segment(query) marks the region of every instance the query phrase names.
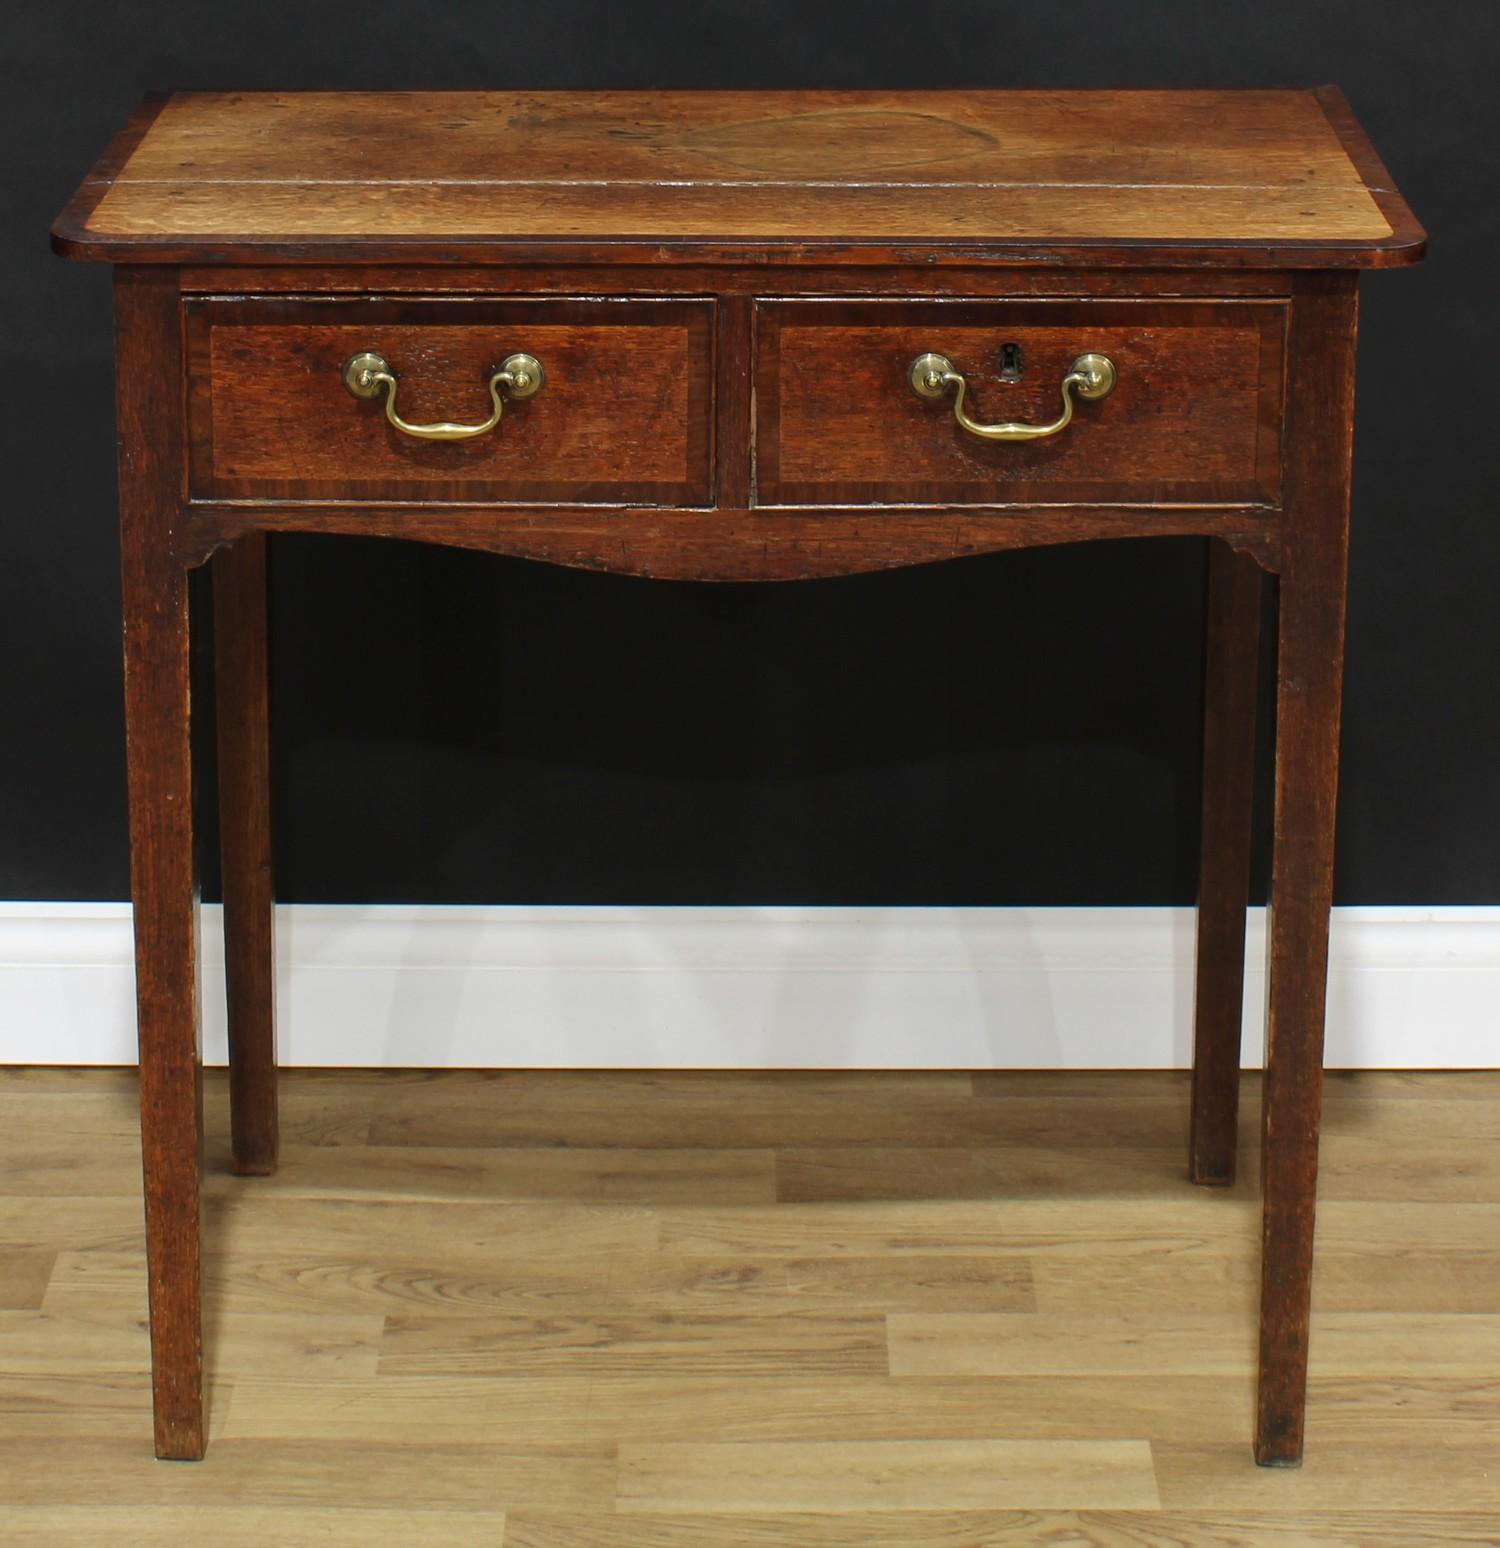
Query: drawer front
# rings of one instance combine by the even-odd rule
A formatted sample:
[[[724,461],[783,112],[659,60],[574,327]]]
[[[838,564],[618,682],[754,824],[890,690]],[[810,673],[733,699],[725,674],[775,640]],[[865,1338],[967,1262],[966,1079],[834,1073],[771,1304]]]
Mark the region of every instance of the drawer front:
[[[212,299],[188,305],[190,492],[195,499],[263,499],[320,502],[430,502],[703,505],[712,500],[712,300],[622,301],[588,299],[380,301]],[[542,364],[546,382],[534,396],[506,402],[498,426],[473,440],[427,440],[404,433],[386,421],[384,396],[362,401],[345,389],[343,365],[362,351],[382,355],[397,381],[397,412],[408,423],[482,423],[491,412],[489,377],[513,353],[533,354]]]
[[[761,505],[1275,504],[1279,501],[1281,408],[1286,308],[1282,301],[903,301],[833,302],[766,301],[757,307],[756,404],[756,498]],[[1095,402],[1077,399],[1071,424],[1042,440],[1001,441],[978,438],[955,422],[953,391],[936,400],[919,398],[907,377],[913,359],[928,352],[946,356],[967,384],[965,411],[974,421],[1046,424],[1060,417],[1062,382],[1075,358],[1090,351],[1108,356],[1118,372],[1112,392]]]

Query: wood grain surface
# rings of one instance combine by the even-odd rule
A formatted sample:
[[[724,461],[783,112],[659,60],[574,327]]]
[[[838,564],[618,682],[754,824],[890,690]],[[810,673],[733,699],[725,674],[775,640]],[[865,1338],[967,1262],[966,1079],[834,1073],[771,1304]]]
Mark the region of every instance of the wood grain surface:
[[[1500,1501],[1493,1454],[1500,1432],[1500,1174],[1500,1075],[1364,1073],[1328,1076],[1308,1423],[1312,1462],[1300,1473],[1249,1468],[1259,1225],[1255,1122],[1239,1182],[1209,1193],[1185,1186],[1180,1145],[1191,1097],[1186,1074],[752,1074],[284,1072],[282,1169],[269,1180],[234,1176],[225,1074],[206,1073],[205,1308],[211,1333],[208,1460],[192,1469],[153,1463],[133,1071],[0,1070],[0,1122],[8,1139],[0,1203],[0,1535],[19,1544],[350,1548],[986,1548],[1073,1542],[1132,1548],[1491,1548]],[[1247,1118],[1258,1116],[1262,1081],[1246,1077]]]
[[[716,300],[673,300],[659,272],[622,270],[631,293],[581,299],[582,270],[548,275],[549,293],[515,296],[517,275],[495,279],[498,296],[472,290],[483,274],[382,272],[388,292],[361,285],[358,269],[310,271],[325,297],[286,296],[287,276],[256,271],[263,297],[202,297],[208,275],[185,276],[192,506],[179,540],[196,563],[253,530],[345,531],[455,544],[578,566],[681,579],[787,579],[868,570],[1042,543],[1197,532],[1217,536],[1271,570],[1277,565],[1286,276],[1218,275],[1222,298],[1206,300],[1201,276],[956,272],[952,277],[867,269],[866,280],[893,300],[834,300],[851,276],[812,270],[775,301],[755,296],[767,279],[753,271],[682,271],[674,284],[719,288]],[[1118,341],[1128,378],[1108,401],[1084,406],[1070,431],[1044,447],[985,445],[961,434],[942,405],[917,401],[904,380],[910,354],[939,335],[975,341],[978,399],[1022,396],[1041,413],[1082,337]],[[379,404],[353,401],[338,380],[345,354],[377,338],[400,343],[405,411],[445,417],[482,398],[484,374],[498,351],[563,335],[548,386],[481,442],[440,445],[405,438],[386,424]],[[1001,344],[1023,336],[1030,351],[1020,383],[989,382]],[[779,341],[790,320],[806,347],[789,363]],[[806,482],[794,486],[782,475],[785,442]],[[885,481],[858,480],[863,457]]]
[[[547,300],[494,303],[473,300],[429,302],[208,302],[189,309],[191,490],[205,498],[444,500],[704,504],[711,498],[713,307],[710,301]],[[365,350],[383,354],[398,380],[398,412],[409,422],[485,420],[490,411],[488,377],[511,352],[526,351],[543,362],[546,384],[533,398],[506,404],[500,425],[482,438],[438,443],[406,435],[387,423],[383,402],[355,400],[342,384],[343,363]]]
[[[264,533],[254,533],[217,552],[212,567],[215,663],[215,714],[224,947],[235,1167],[246,1175],[267,1175],[275,1171],[277,1151],[277,1066],[273,855],[271,826],[267,540]]]
[[[1328,934],[1332,899],[1347,582],[1358,294],[1353,276],[1332,273],[1299,276],[1289,363],[1286,545],[1278,586],[1273,855],[1267,931],[1266,1089],[1262,1144],[1263,1250],[1257,1460],[1291,1464],[1302,1457],[1325,1025]]]
[[[1285,307],[1272,302],[1215,306],[1185,303],[891,301],[763,304],[757,312],[756,497],[765,504],[1117,503],[1275,504],[1278,499]],[[1101,352],[1115,363],[1120,378],[1107,399],[1077,404],[1072,425],[1053,437],[1026,443],[991,443],[966,432],[954,420],[951,395],[935,402],[916,397],[906,377],[911,360],[929,351],[947,356],[969,383],[968,413],[981,421],[1050,422],[1060,411],[1060,383],[1078,354]],[[1019,350],[1018,379],[1000,377],[1002,348]]]
[[[1244,998],[1246,918],[1250,889],[1263,574],[1251,557],[1210,542],[1206,568],[1202,777],[1195,975],[1193,1094],[1188,1166],[1194,1182],[1224,1186],[1235,1179]]]
[[[157,1453],[164,1458],[197,1459],[205,1448],[200,1263],[201,1080],[199,996],[199,893],[194,836],[194,781],[190,730],[191,662],[188,578],[176,546],[182,500],[181,315],[173,277],[163,270],[120,268],[115,271],[116,352],[125,718],[140,1075],[140,1104]]]
[[[1169,263],[1207,262],[1232,249],[1248,262],[1380,263],[1417,257],[1423,237],[1336,93],[1295,90],[1215,91],[177,93],[151,104],[129,124],[53,229],[59,248],[76,256],[173,260],[266,253],[297,262],[335,253],[373,255],[372,241],[453,261],[466,251],[533,259],[548,245],[660,243],[791,254],[808,247],[913,244],[930,252],[988,247],[997,261],[1056,261],[1086,248],[1153,248]]]

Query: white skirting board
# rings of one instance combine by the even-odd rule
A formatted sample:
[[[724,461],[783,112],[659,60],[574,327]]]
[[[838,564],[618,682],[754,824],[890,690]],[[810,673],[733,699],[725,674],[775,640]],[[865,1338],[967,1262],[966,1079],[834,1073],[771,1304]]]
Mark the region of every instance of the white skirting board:
[[[280,1056],[286,1065],[338,1067],[1179,1068],[1190,1062],[1194,911],[1162,908],[961,909],[522,907],[295,905],[278,908]],[[1334,911],[1327,1055],[1331,1068],[1500,1066],[1500,907],[1359,907]],[[0,904],[0,1063],[127,1064],[135,1062],[129,905],[122,904]],[[203,908],[204,1051],[208,1063],[223,1063],[226,1049],[219,908]],[[1251,911],[1243,1064],[1262,1060],[1264,912]]]

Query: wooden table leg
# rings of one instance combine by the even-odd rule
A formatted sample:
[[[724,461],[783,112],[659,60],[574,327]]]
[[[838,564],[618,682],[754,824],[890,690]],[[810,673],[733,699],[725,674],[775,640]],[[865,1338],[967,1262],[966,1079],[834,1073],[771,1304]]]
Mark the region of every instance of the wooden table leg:
[[[1357,293],[1353,275],[1326,274],[1299,278],[1294,287],[1278,639],[1274,849],[1268,943],[1267,1049],[1262,1143],[1263,1247],[1259,1385],[1255,1456],[1262,1465],[1298,1463],[1303,1449],[1311,1283],[1342,680]]]
[[[270,817],[265,534],[255,531],[218,552],[212,560],[220,830],[229,1044],[233,1169],[240,1174],[268,1175],[276,1169],[278,1143],[277,1076],[274,994],[274,905]]]
[[[1190,1175],[1196,1184],[1229,1185],[1235,1178],[1245,955],[1245,931],[1250,875],[1262,573],[1254,559],[1215,539],[1209,542],[1206,604],[1202,812],[1195,985],[1195,1039],[1191,1104]]]
[[[202,1121],[198,978],[198,896],[193,837],[191,752],[189,738],[189,619],[187,575],[174,554],[174,531],[181,514],[181,350],[175,273],[121,268],[116,274],[119,458],[125,699],[139,1037],[140,1083],[156,1452],[162,1458],[197,1459],[205,1447],[199,1258]]]

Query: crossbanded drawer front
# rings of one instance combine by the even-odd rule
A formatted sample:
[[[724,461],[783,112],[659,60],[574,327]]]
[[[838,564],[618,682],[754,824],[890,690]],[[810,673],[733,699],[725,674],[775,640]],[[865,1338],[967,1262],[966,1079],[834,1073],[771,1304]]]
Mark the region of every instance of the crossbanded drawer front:
[[[713,300],[574,299],[308,300],[215,298],[188,304],[190,493],[194,499],[399,503],[703,505],[712,500]],[[396,410],[408,430],[390,423],[383,385],[361,401],[343,380],[346,363],[362,354],[384,361],[396,386]],[[535,357],[545,374],[541,388],[524,397],[489,382],[505,362],[518,353]],[[487,421],[497,400],[502,411],[493,429],[461,439],[433,440],[414,432],[435,425],[472,430]]]
[[[756,313],[756,499],[760,505],[1279,505],[1286,304],[1277,299],[1249,301],[931,300],[882,301],[762,301]],[[1063,428],[1031,440],[986,439],[956,422],[952,384],[926,399],[914,391],[908,372],[925,355],[943,356],[966,383],[964,413],[980,423],[1046,427],[1063,417],[1061,385],[1080,356],[1103,355],[1116,369],[1113,386],[1095,402],[1072,392],[1071,419]]]

